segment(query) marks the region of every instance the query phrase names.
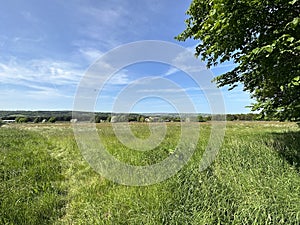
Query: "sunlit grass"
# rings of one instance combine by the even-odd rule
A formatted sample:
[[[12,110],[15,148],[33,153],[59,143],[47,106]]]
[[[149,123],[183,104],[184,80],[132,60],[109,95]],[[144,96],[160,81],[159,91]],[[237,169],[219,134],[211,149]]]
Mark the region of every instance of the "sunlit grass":
[[[45,126],[19,125],[16,129],[1,128],[1,174],[10,174],[1,177],[1,223],[14,224],[54,223],[59,224],[300,224],[300,189],[299,166],[300,133],[296,125],[291,123],[232,122],[228,123],[224,142],[215,161],[207,170],[199,171],[199,164],[202,154],[206,147],[211,130],[209,124],[201,124],[200,137],[195,153],[186,166],[172,178],[160,183],[144,187],[123,186],[110,181],[93,171],[83,159],[78,149],[70,126],[57,124]],[[147,152],[138,152],[123,146],[115,136],[110,124],[97,124],[98,133],[107,148],[116,158],[134,165],[145,165],[157,162],[168,156],[177,143],[181,127],[176,123],[169,123],[165,140],[155,150]],[[147,138],[150,134],[146,124],[134,124],[131,131],[141,138]],[[35,196],[29,192],[37,184],[44,184],[45,188],[39,185]],[[41,174],[44,180],[39,180],[37,174]],[[27,200],[20,203],[19,199]]]
[[[64,178],[61,172],[60,162],[50,156],[47,149],[51,148],[50,144],[45,141],[41,135],[31,132],[13,129],[0,129],[0,219],[0,224],[42,224],[55,222],[64,213],[65,199],[66,192],[61,183]]]

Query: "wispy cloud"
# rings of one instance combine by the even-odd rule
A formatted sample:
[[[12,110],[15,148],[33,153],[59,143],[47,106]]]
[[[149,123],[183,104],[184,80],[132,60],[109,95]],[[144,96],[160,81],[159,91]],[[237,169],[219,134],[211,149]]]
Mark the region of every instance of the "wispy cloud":
[[[72,104],[77,85],[81,78],[84,71],[75,64],[70,62],[60,61],[49,59],[32,60],[25,62],[13,58],[6,62],[0,62],[0,75],[1,97],[0,98],[3,105],[0,107],[6,107],[3,109],[37,109],[70,108]]]
[[[124,69],[120,71],[112,76],[112,78],[106,83],[109,85],[126,85],[130,83],[131,82],[132,82],[129,77],[128,72],[129,71]]]
[[[18,42],[41,42],[43,39],[43,37],[30,38],[28,37],[17,37],[19,36],[15,37],[11,40],[15,43]]]
[[[103,56],[103,52],[100,51],[100,50],[93,48],[79,48],[79,52],[88,63],[90,63],[95,62],[102,54]]]
[[[149,93],[153,94],[153,93],[157,94],[162,93],[178,93],[178,92],[182,93],[184,90],[185,89],[167,88],[160,89],[152,88],[154,89],[149,89],[139,90],[136,92],[143,93]]]
[[[69,62],[50,60],[46,59],[38,60],[32,60],[25,63],[19,63],[16,59],[12,59],[6,63],[0,63],[0,82],[8,84],[12,84],[16,85],[18,84],[22,85],[27,84],[32,82],[37,83],[44,84],[67,85],[76,85],[79,81],[83,73],[75,64]]]
[[[166,73],[162,75],[163,77],[166,76],[172,75],[180,71],[180,70],[174,67],[170,67]]]
[[[158,88],[152,87],[154,88],[146,89],[142,89],[137,91],[137,92],[142,93],[179,93],[195,91],[199,91],[204,90],[199,87],[195,87],[181,88],[180,87],[176,88]]]

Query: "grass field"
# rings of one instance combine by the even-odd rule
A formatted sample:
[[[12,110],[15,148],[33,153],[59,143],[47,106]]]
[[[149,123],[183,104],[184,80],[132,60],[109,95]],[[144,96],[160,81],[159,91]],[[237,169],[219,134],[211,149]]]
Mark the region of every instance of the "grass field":
[[[107,180],[93,170],[83,158],[75,141],[72,128],[69,124],[16,124],[0,128],[0,224],[196,224],[300,224],[300,132],[296,124],[271,122],[228,122],[224,142],[214,163],[206,170],[199,172],[199,163],[210,134],[210,123],[201,123],[200,138],[193,156],[186,166],[174,176],[163,182],[148,186],[138,187],[120,185]],[[131,150],[121,145],[115,137],[110,124],[97,124],[98,132],[110,153],[120,160],[136,165],[144,165],[154,163],[168,156],[176,144],[181,129],[178,123],[169,123],[166,138],[155,151],[132,153]],[[132,125],[133,133],[144,139],[150,134],[147,126],[141,123]]]

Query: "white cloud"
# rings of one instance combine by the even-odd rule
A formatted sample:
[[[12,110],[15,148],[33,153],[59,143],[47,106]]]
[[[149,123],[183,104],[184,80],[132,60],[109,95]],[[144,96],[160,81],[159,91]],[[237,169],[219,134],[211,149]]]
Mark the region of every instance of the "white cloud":
[[[83,73],[83,71],[77,68],[77,65],[69,62],[50,60],[46,59],[42,60],[32,60],[25,63],[21,63],[14,59],[12,59],[6,63],[0,63],[0,82],[8,84],[20,85],[24,85],[32,82],[41,84],[68,85],[76,85],[79,81]]]
[[[179,92],[181,93],[186,90],[179,88],[168,88],[158,89],[154,88],[152,89],[147,89],[139,90],[136,92],[143,93],[150,93],[154,94],[165,93],[177,93]]]
[[[79,68],[76,64],[70,62],[58,61],[50,59],[32,60],[25,62],[11,58],[11,60],[7,62],[0,62],[0,85],[2,86],[0,92],[0,99],[5,109],[47,109],[62,108],[62,109],[71,108],[77,85],[81,78],[84,71]]]
[[[99,51],[98,49],[90,48],[82,48],[80,49],[79,50],[80,54],[87,60],[87,62],[91,63],[96,61],[102,54],[103,56],[103,52]]]
[[[163,76],[168,76],[176,73],[180,71],[180,70],[174,67],[170,67],[168,70]]]
[[[195,60],[194,55],[193,53],[196,46],[197,45],[191,47],[187,47],[186,50],[188,51],[184,51],[173,58],[172,64],[166,73],[162,75],[163,77],[172,75],[180,71],[181,70],[184,72],[190,73],[195,72],[199,72],[207,70],[207,69],[204,63],[199,59],[200,60]]]
[[[182,53],[177,55],[174,59],[172,63],[177,67],[185,72],[189,73],[190,72],[198,72],[207,70],[207,69],[204,63],[199,60],[195,60],[194,56],[193,55],[190,51],[185,51],[187,52],[182,52]]]

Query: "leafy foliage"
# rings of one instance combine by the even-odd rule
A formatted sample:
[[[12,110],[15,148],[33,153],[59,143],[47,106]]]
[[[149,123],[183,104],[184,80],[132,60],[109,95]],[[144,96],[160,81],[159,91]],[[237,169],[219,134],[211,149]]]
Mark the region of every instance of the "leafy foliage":
[[[25,123],[29,121],[28,117],[17,117],[16,120],[17,123]]]
[[[193,0],[187,13],[190,17],[186,21],[187,25],[186,30],[177,37],[177,39],[183,41],[190,37],[201,41],[196,48],[196,55],[201,56],[202,60],[207,60],[207,66],[210,67],[226,61],[233,60],[237,65],[233,70],[219,76],[215,80],[219,86],[229,85],[229,89],[233,89],[239,83],[244,83],[244,89],[250,92],[257,101],[252,107],[253,110],[260,110],[263,116],[275,115],[279,119],[300,121],[300,53],[300,42],[299,21],[300,5],[298,0],[289,1],[284,0]]]

